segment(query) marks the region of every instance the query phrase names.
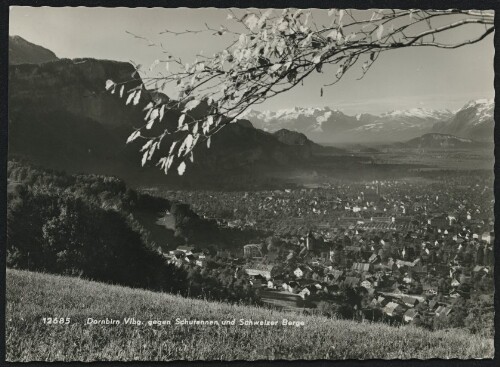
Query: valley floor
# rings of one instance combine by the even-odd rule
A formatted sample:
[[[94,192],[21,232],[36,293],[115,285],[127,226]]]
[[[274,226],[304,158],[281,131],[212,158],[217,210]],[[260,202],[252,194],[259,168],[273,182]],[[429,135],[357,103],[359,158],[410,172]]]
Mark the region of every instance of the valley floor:
[[[485,339],[457,330],[430,332],[410,326],[398,328],[380,324],[368,324],[250,307],[188,299],[172,295],[97,283],[80,279],[8,269],[6,281],[6,360],[11,361],[34,361],[163,360],[249,360],[272,359],[366,359],[493,358],[494,352],[493,339]],[[218,325],[176,325],[176,319],[210,321]],[[240,319],[246,320],[276,322],[276,325],[258,326],[240,325]],[[120,320],[120,325],[104,325],[86,324],[89,318],[97,320]],[[69,319],[68,325],[48,324],[52,317]],[[171,325],[148,325],[153,320],[171,321]],[[283,326],[283,320],[295,321],[301,326]],[[124,323],[127,318],[142,321],[142,325]],[[235,320],[235,325],[222,325],[223,320]]]

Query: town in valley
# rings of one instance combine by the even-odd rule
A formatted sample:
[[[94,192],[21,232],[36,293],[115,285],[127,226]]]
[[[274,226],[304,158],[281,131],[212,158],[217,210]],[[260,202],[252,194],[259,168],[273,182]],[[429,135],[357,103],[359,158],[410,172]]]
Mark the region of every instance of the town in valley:
[[[166,195],[189,204],[207,219],[215,219],[219,226],[242,231],[250,229],[271,234],[251,243],[234,243],[232,248],[212,250],[188,244],[169,250],[158,249],[169,262],[179,267],[210,267],[213,260],[224,263],[236,273],[244,272],[266,306],[302,312],[344,313],[345,317],[433,326],[454,312],[463,317],[464,307],[474,301],[478,305],[490,302],[493,285],[493,246],[494,242],[492,180],[482,172],[464,171],[426,180],[403,179],[329,183],[313,188],[236,192],[197,191],[193,192],[169,191]]]

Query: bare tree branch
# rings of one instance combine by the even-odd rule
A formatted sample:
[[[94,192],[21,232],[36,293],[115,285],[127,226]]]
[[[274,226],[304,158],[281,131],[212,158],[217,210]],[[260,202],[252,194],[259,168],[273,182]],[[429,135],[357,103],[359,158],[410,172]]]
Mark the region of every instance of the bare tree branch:
[[[157,45],[146,38],[127,32],[134,37],[148,42],[148,46],[158,46],[166,57],[155,61],[150,70],[159,64],[165,64],[167,72],[151,78],[137,65],[136,72],[142,77],[142,86],[127,90],[127,103],[137,104],[141,97],[141,90],[151,89],[159,93],[166,85],[174,84],[178,94],[172,102],[149,103],[145,111],[145,125],[131,135],[128,140],[147,139],[143,148],[143,164],[153,159],[163,139],[169,134],[175,137],[168,154],[157,159],[157,164],[166,172],[173,166],[183,165],[178,171],[183,174],[186,163],[199,143],[206,141],[240,116],[250,107],[291,89],[300,84],[313,72],[325,72],[326,67],[336,66],[333,81],[323,85],[328,86],[336,84],[348,71],[362,61],[362,74],[359,79],[363,78],[383,52],[409,47],[432,47],[452,49],[480,42],[494,31],[494,12],[456,9],[442,10],[407,10],[385,9],[374,11],[370,16],[367,11],[329,9],[325,11],[331,19],[326,26],[316,22],[310,10],[294,9],[245,11],[240,15],[230,8],[227,17],[235,25],[230,29],[222,24],[218,30],[205,24],[206,29],[177,31],[165,30],[160,34],[177,36],[210,32],[216,37],[225,34],[232,35],[233,39],[227,46],[213,56],[198,55],[193,63],[188,64],[170,54],[161,44]],[[166,123],[162,120],[166,110],[182,110],[175,131],[167,131],[166,126],[161,134],[146,138],[144,132]],[[440,35],[468,26],[471,36],[450,42]],[[106,88],[112,92],[128,84],[108,81]]]

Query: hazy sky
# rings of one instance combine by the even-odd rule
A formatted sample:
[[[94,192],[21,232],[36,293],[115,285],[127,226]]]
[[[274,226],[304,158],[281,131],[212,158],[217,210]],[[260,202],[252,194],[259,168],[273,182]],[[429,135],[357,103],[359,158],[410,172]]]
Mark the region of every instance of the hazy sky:
[[[381,113],[391,110],[418,107],[434,109],[458,109],[470,99],[494,98],[493,80],[494,76],[493,63],[494,50],[492,34],[480,43],[453,50],[445,50],[433,48],[413,48],[392,51],[381,55],[377,62],[364,79],[357,81],[361,73],[360,66],[356,67],[339,83],[325,89],[324,96],[320,97],[320,87],[336,72],[336,68],[327,69],[321,74],[316,73],[306,80],[304,86],[278,96],[259,106],[260,110],[274,110],[299,106],[328,106],[339,109],[349,114],[364,113]],[[210,55],[226,46],[231,39],[214,35],[209,32],[176,36],[158,34],[165,29],[177,31],[204,29],[204,22],[215,28],[227,23],[227,10],[208,8],[202,9],[125,8],[45,7],[16,7],[10,9],[10,35],[17,35],[51,50],[60,58],[90,57],[126,61],[132,60],[143,65],[149,65],[161,55],[157,48],[148,46],[145,41],[133,38],[126,31],[146,37],[154,42],[162,43],[164,47],[187,62],[194,60],[194,55],[202,50],[205,55]],[[466,28],[452,35],[459,38],[468,37]],[[327,10],[316,10],[322,14]]]

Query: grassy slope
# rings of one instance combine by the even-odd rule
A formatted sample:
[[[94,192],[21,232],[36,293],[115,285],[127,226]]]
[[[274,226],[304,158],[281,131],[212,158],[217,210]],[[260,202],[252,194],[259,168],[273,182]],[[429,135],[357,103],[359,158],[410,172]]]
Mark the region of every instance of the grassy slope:
[[[6,356],[8,361],[101,360],[206,360],[307,359],[430,358],[492,358],[494,353],[493,340],[483,339],[457,331],[429,332],[412,327],[396,328],[380,324],[361,324],[350,321],[338,320],[292,314],[263,309],[208,302],[182,298],[177,296],[115,286],[78,279],[9,269],[7,273]],[[120,319],[134,316],[141,320],[183,318],[220,320],[227,319],[281,320],[285,318],[305,321],[304,327],[265,326],[133,326],[129,325],[109,326],[83,325],[87,317],[102,318],[107,317]],[[72,323],[68,326],[42,324],[41,318],[50,316],[71,317]]]

